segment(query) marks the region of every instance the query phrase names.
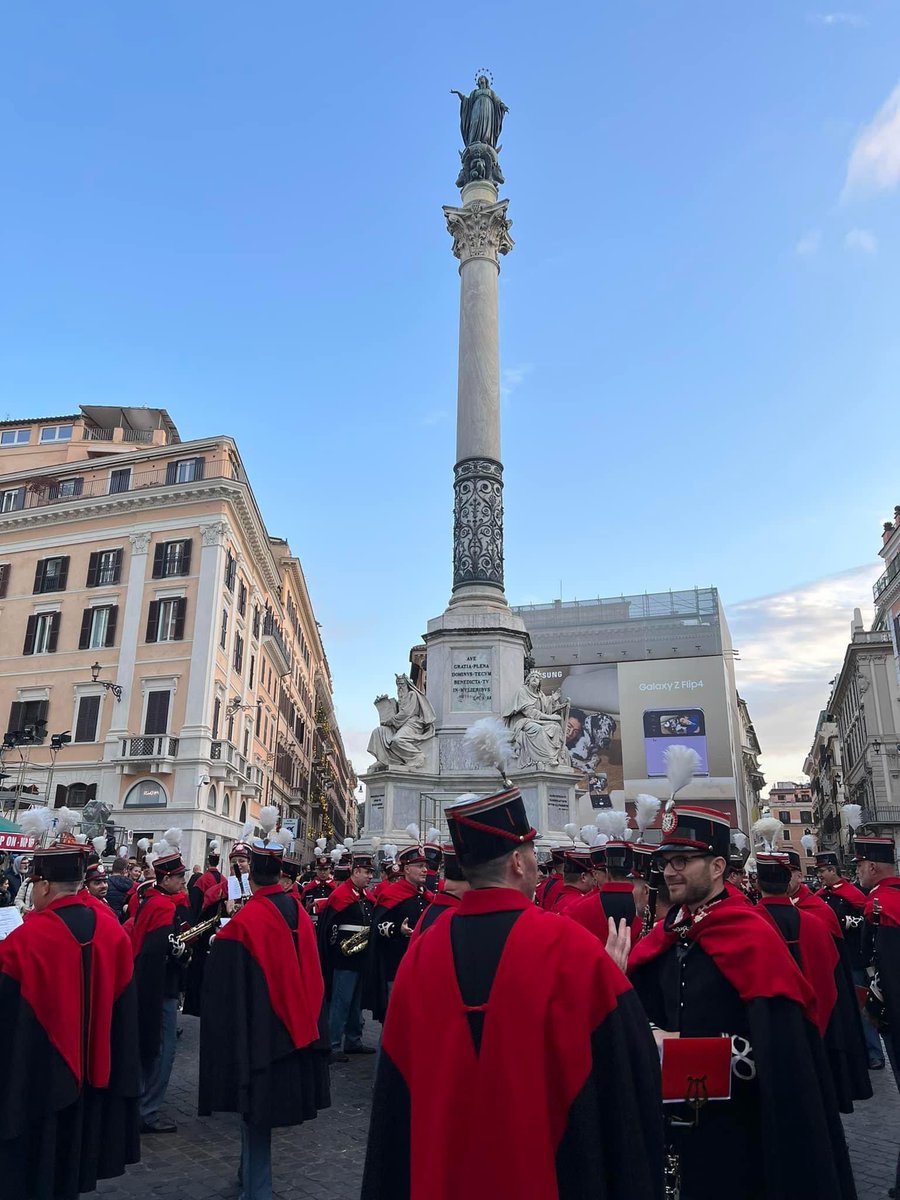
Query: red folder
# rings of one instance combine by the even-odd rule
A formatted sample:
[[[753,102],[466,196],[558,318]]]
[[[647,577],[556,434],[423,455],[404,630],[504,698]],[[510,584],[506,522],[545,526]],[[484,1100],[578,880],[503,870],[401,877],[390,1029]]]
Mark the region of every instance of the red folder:
[[[731,1039],[726,1036],[704,1038],[668,1038],[662,1041],[662,1094],[664,1103],[689,1103],[702,1104],[708,1101],[731,1099],[731,1062],[732,1054]]]

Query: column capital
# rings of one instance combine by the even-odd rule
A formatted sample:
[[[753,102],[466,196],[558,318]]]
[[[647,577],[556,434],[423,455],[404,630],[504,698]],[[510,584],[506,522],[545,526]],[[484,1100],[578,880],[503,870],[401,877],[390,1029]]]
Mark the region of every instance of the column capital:
[[[212,523],[201,526],[201,541],[203,546],[219,546],[224,544],[226,540],[231,534],[231,530],[229,524],[224,521]]]
[[[145,532],[136,532],[128,535],[132,546],[132,551],[133,555],[146,555],[148,552],[152,534]]]
[[[505,199],[495,203],[476,200],[461,207],[442,206],[448,229],[453,238],[453,253],[460,261],[461,265],[473,258],[488,259],[499,267],[499,255],[505,255],[515,246],[509,232],[512,223],[506,216],[509,201]]]

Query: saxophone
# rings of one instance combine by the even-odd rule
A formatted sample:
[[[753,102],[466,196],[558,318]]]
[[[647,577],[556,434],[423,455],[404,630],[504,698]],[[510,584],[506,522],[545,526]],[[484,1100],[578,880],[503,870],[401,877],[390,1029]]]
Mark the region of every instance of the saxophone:
[[[219,923],[220,917],[216,915],[188,928],[182,932],[170,934],[168,939],[176,957],[180,957],[193,942],[207,931],[216,927]]]

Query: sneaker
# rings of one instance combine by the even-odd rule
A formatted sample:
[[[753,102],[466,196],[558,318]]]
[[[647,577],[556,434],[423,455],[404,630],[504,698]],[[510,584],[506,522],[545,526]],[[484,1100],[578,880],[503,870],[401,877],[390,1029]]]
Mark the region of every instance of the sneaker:
[[[333,1049],[330,1054],[329,1059],[329,1063],[341,1063],[349,1061],[349,1055],[338,1049],[337,1050]]]
[[[177,1125],[174,1123],[158,1119],[152,1122],[142,1121],[140,1128],[140,1134],[169,1133],[177,1133]]]
[[[360,1043],[345,1043],[344,1049],[347,1055],[357,1054],[368,1055],[377,1053],[375,1048],[363,1045],[360,1041]]]

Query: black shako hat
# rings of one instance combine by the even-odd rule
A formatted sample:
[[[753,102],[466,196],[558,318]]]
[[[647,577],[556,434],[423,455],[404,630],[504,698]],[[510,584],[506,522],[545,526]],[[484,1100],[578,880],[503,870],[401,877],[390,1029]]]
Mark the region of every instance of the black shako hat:
[[[355,851],[352,855],[351,866],[352,869],[363,869],[374,870],[374,859],[371,853],[362,852],[356,853]]]
[[[186,874],[187,869],[182,859],[180,852],[176,852],[156,857],[152,864],[157,880],[180,874]]]
[[[868,861],[889,864],[895,863],[895,845],[892,837],[870,836],[854,838],[854,853],[856,861]]]
[[[427,863],[424,848],[420,845],[414,845],[406,848],[399,852],[396,859],[396,863],[402,868],[410,865]]]
[[[289,878],[293,881],[296,881],[302,869],[302,865],[298,859],[286,855],[283,856],[280,870],[281,874]]]
[[[652,856],[657,846],[640,843],[634,843],[632,847],[633,862],[632,873],[635,878],[645,880],[649,878]]]
[[[41,880],[53,883],[63,883],[82,882],[84,875],[87,850],[83,845],[65,844],[36,849],[33,853],[32,863],[29,880]]]
[[[442,847],[444,876],[445,880],[457,882],[464,881],[464,876],[460,866],[459,860],[454,847],[452,843],[444,843]]]
[[[780,887],[785,885],[789,880],[791,872],[791,865],[788,853],[761,853],[756,854],[757,869],[756,873],[758,882],[763,889],[769,884]]]
[[[433,842],[429,842],[424,845],[424,854],[428,872],[437,872],[440,868],[443,857],[442,846]]]
[[[781,853],[786,857],[790,865],[790,867],[802,871],[802,865],[800,855],[798,851],[786,847]]]
[[[663,836],[657,852],[677,848],[693,849],[728,859],[730,850],[730,823],[728,815],[720,811],[690,804],[677,805],[663,814],[661,826]]]
[[[591,848],[590,853],[590,859],[591,867],[595,869],[606,869],[607,865],[607,856],[606,852],[608,843],[605,843],[601,846],[596,846]]]
[[[584,848],[575,848],[567,850],[565,857],[565,870],[570,873],[580,872],[584,873],[592,871],[592,859],[591,850],[586,847]]]
[[[824,851],[816,853],[816,867],[831,867],[836,870],[840,870],[840,864],[838,856],[834,851]]]
[[[634,863],[633,849],[630,844],[620,840],[612,840],[607,842],[603,848],[605,852],[606,866],[612,868],[630,873],[633,869]]]
[[[252,845],[250,849],[250,867],[251,877],[271,877],[276,881],[282,872],[284,855],[284,849],[281,845],[263,846]]]
[[[512,787],[499,793],[481,798],[465,798],[449,804],[445,810],[451,837],[461,867],[474,866],[494,860],[527,843],[533,842],[538,835],[528,820],[523,799],[518,788]]]

